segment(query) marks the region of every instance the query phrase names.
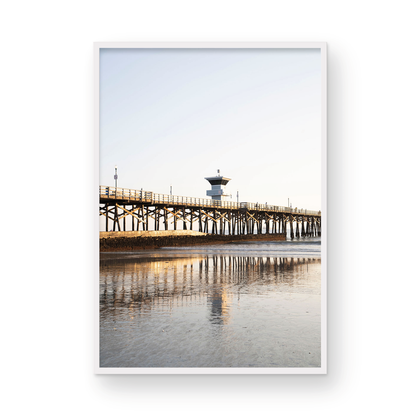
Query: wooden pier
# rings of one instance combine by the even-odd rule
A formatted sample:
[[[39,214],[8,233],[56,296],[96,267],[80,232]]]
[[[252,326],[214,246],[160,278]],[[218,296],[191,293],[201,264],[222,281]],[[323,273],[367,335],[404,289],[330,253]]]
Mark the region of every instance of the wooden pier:
[[[99,192],[100,204],[99,211],[105,218],[105,231],[119,231],[180,230],[193,230],[205,233],[225,235],[264,234],[290,234],[290,238],[298,238],[308,236],[321,236],[321,212],[280,206],[244,202],[218,201],[207,199],[158,194],[152,192],[104,186],[100,186]]]

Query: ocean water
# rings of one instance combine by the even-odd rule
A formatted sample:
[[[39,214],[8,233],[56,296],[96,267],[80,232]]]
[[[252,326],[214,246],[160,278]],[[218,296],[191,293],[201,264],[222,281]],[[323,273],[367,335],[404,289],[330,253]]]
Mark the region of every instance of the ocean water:
[[[267,367],[292,368],[321,367],[321,276],[320,237],[281,242],[252,242],[233,244],[171,248],[148,251],[121,253],[100,253],[100,367],[107,367]]]

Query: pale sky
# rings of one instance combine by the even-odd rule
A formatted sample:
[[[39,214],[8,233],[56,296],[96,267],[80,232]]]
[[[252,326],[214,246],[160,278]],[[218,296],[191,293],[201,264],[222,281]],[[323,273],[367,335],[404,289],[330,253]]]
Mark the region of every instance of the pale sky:
[[[100,55],[100,185],[114,186],[114,166],[118,166],[118,187],[144,190],[168,194],[172,184],[174,195],[205,198],[210,185],[203,177],[215,176],[219,168],[222,175],[231,178],[226,190],[233,195],[230,200],[236,201],[238,189],[240,202],[255,202],[286,206],[289,197],[293,207],[321,210],[321,57],[319,49],[102,49]]]

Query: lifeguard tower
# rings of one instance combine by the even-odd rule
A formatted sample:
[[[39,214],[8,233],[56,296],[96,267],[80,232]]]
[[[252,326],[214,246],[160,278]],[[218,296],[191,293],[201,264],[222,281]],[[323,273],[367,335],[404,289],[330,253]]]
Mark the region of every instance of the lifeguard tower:
[[[225,187],[227,184],[231,179],[220,175],[220,171],[218,168],[217,172],[217,176],[213,177],[207,177],[204,179],[208,180],[211,185],[211,190],[207,190],[206,193],[207,196],[211,196],[212,200],[223,201],[227,197],[232,196],[227,194],[226,193]]]

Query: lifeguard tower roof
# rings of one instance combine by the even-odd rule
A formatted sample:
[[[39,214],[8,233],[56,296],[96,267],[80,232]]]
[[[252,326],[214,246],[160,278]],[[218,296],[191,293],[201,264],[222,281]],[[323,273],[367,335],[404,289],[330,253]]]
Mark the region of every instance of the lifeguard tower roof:
[[[227,185],[227,184],[231,179],[232,178],[227,178],[223,176],[215,176],[213,177],[207,177],[204,179],[208,180],[211,185]]]

